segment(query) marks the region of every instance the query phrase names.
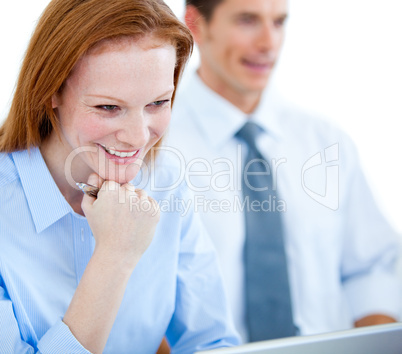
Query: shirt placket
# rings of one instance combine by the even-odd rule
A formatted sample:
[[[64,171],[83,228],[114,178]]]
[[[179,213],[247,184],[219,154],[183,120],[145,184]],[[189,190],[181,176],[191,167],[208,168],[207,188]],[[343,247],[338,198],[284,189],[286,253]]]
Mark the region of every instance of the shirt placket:
[[[92,255],[94,247],[94,241],[91,230],[88,224],[85,219],[79,219],[73,216],[73,224],[74,246],[74,253],[76,273],[76,279],[78,284]]]

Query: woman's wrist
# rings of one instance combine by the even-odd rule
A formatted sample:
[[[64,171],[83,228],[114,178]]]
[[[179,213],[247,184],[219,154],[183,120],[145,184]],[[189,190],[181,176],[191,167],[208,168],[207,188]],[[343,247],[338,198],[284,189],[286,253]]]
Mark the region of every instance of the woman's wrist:
[[[106,271],[116,275],[120,274],[120,275],[129,277],[135,268],[140,258],[141,257],[128,253],[124,254],[116,251],[106,245],[104,246],[100,245],[95,247],[94,252],[91,259],[91,263],[95,263]]]

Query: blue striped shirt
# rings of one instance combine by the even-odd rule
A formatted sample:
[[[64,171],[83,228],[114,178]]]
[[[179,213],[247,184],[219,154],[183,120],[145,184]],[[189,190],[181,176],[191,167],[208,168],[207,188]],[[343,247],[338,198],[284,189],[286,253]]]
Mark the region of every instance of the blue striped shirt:
[[[94,239],[85,217],[75,213],[59,191],[38,149],[34,148],[30,153],[23,151],[0,155],[0,353],[89,353],[78,341],[62,320],[94,249]],[[197,218],[191,209],[185,213],[177,207],[177,201],[190,199],[185,188],[179,187],[173,191],[165,190],[153,191],[147,186],[147,193],[160,202],[162,213],[153,241],[133,272],[105,348],[104,353],[155,353],[165,333],[174,352],[190,353],[197,350],[238,344],[238,339],[229,317],[214,251]],[[158,185],[171,186],[173,176],[168,165],[159,167]]]

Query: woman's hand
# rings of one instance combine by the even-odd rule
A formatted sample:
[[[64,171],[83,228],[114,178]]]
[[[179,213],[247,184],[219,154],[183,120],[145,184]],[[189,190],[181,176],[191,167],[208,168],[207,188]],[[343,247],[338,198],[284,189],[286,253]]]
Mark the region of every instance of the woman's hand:
[[[156,226],[159,220],[159,205],[142,190],[137,190],[130,184],[120,185],[115,182],[102,180],[96,174],[92,174],[87,182],[100,188],[97,199],[84,194],[82,207],[92,231],[96,242],[95,250],[87,266],[63,320],[80,343],[92,353],[102,353],[122,300],[131,274],[139,260],[152,241]]]
[[[155,200],[148,196],[145,191],[136,189],[130,184],[119,185],[118,183],[111,181],[104,181],[96,175],[92,173],[87,182],[100,188],[97,199],[89,196],[85,194],[82,202],[82,208],[90,226],[96,241],[95,253],[100,253],[104,257],[105,261],[120,262],[126,270],[132,271],[137,263],[152,241],[159,218],[160,214],[158,205]]]

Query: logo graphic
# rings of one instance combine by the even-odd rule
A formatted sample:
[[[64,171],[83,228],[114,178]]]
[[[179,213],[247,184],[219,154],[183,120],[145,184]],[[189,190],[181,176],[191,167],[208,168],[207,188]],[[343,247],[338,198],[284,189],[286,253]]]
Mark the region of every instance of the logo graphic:
[[[325,193],[322,195],[312,190],[306,186],[305,177],[306,172],[313,168],[318,168],[324,164],[322,157],[322,153],[318,153],[313,156],[303,165],[302,172],[302,186],[304,191],[314,200],[326,207],[334,211],[339,208],[339,164],[330,164],[339,160],[339,144],[335,144],[325,149]]]

